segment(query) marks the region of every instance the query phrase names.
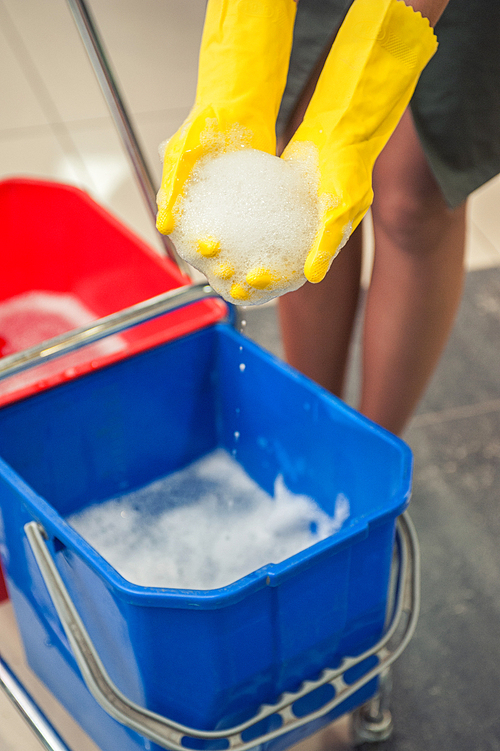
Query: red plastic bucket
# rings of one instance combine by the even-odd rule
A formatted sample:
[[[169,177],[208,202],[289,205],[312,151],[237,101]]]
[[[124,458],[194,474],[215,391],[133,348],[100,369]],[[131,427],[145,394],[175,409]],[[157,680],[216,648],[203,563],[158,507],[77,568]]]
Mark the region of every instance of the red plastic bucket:
[[[8,597],[6,588],[2,571],[1,566],[0,567],[0,602],[4,600]]]
[[[57,314],[59,303],[71,298],[72,311],[65,330],[70,330],[80,324],[75,318],[75,308],[79,307],[94,318],[105,316],[189,282],[168,258],[163,258],[81,190],[72,186],[31,179],[8,179],[0,183],[0,246],[2,250],[2,273],[0,277],[0,356],[24,349],[9,341],[9,330],[5,330],[5,319],[11,320],[16,315],[2,316],[1,312],[7,301],[14,302],[9,312],[19,310],[26,316],[26,307],[34,293],[52,302]],[[22,374],[6,380],[0,389],[0,405],[27,396],[40,390],[220,320],[228,312],[222,301],[210,299],[176,311],[123,333],[114,345],[99,348],[99,344],[81,351],[70,367],[66,358],[33,370],[29,376]],[[42,336],[35,344],[50,336]]]

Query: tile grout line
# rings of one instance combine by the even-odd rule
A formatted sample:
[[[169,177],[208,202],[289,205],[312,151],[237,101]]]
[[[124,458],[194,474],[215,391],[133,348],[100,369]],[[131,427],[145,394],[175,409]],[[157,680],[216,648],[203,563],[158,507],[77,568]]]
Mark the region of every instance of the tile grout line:
[[[96,117],[90,117],[86,119],[79,118],[79,119],[54,122],[52,121],[35,125],[29,125],[0,129],[0,141],[14,140],[35,137],[53,130],[53,126],[58,124],[64,121],[65,126],[78,131],[88,129],[98,130],[111,126],[115,133],[116,129],[110,115],[104,115]],[[145,123],[159,117],[167,117],[172,114],[189,113],[189,108],[182,107],[158,110],[142,111],[133,113],[135,120]]]
[[[8,43],[24,75],[48,122],[47,126],[51,129],[65,155],[69,155],[77,160],[87,179],[93,185],[94,183],[85,163],[64,121],[61,116],[53,99],[43,79],[39,73],[27,47],[22,38],[4,3],[0,0],[0,14],[4,33]]]

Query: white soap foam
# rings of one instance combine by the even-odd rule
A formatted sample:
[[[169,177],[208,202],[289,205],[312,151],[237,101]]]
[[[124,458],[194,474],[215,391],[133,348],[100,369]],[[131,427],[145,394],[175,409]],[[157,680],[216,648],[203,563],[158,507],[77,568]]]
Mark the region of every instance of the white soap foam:
[[[247,149],[206,157],[197,164],[184,189],[176,210],[176,228],[171,236],[179,253],[184,259],[206,275],[212,287],[228,301],[240,304],[253,304],[265,302],[287,291],[296,289],[306,281],[303,273],[304,263],[318,229],[319,222],[318,179],[317,158],[313,145],[303,144],[301,149],[290,150],[290,158],[286,160],[254,149]],[[271,281],[263,290],[248,284],[247,274],[254,269],[269,269]],[[206,258],[198,251],[198,240],[212,238],[219,241],[221,250],[215,257]],[[250,296],[244,299],[233,297],[234,283]]]
[[[0,355],[5,356],[21,351],[63,333],[96,320],[99,316],[84,305],[74,294],[40,290],[33,290],[10,298],[0,302]],[[118,335],[114,335],[92,345],[7,379],[0,381],[0,394],[9,393],[85,363],[99,356],[103,356],[123,350],[126,346],[125,340]]]
[[[334,517],[327,516],[311,498],[289,492],[280,477],[276,481],[274,498],[261,489],[226,451],[218,449],[183,469],[134,492],[87,508],[67,520],[123,577],[133,583],[146,586],[192,589],[212,589],[225,586],[271,562],[278,563],[338,531],[349,516],[349,503],[342,493],[338,495]]]

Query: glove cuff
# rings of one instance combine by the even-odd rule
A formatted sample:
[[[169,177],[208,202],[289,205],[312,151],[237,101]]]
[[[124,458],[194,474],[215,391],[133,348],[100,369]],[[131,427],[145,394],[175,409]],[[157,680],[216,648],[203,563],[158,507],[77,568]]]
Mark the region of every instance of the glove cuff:
[[[304,126],[323,131],[323,139],[320,135],[314,139],[320,150],[335,130],[334,140],[337,145],[360,143],[374,137],[381,138],[379,152],[397,124],[411,97],[421,72],[437,48],[437,40],[428,20],[402,0],[354,0],[335,40],[304,118]]]

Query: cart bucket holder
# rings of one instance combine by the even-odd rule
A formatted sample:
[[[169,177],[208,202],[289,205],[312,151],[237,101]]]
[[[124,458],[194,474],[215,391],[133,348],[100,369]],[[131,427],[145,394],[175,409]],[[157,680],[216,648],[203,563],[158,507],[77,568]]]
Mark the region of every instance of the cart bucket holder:
[[[376,690],[376,674],[401,652],[379,642],[384,633],[397,518],[408,505],[411,480],[411,452],[406,445],[246,339],[227,324],[215,324],[157,346],[0,409],[0,470],[1,550],[9,588],[30,666],[104,751],[156,748],[244,749],[263,744],[274,750],[283,749],[371,697]],[[281,563],[267,565],[221,590],[199,591],[147,588],[128,583],[64,521],[68,515],[174,472],[219,446],[232,452],[248,474],[271,494],[278,473],[292,492],[310,495],[330,515],[339,492],[348,498],[352,515],[341,531]],[[413,616],[402,645],[408,640],[415,622],[419,586],[410,575],[410,591],[399,586],[398,613],[409,598],[413,604]],[[398,544],[402,559],[401,580],[408,580],[404,561],[415,540],[404,523]]]

